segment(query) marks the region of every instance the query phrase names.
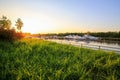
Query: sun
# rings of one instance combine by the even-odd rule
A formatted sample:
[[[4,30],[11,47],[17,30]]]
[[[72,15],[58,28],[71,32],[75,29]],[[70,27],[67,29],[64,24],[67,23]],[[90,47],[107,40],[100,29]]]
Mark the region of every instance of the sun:
[[[22,32],[25,32],[33,34],[38,33],[40,32],[34,28],[30,28],[26,26],[27,27],[23,27],[22,30]]]
[[[55,28],[53,24],[44,20],[44,21],[37,19],[30,19],[24,18],[23,20],[24,26],[22,28],[22,32],[26,32],[34,34],[37,33],[48,33],[54,30]]]

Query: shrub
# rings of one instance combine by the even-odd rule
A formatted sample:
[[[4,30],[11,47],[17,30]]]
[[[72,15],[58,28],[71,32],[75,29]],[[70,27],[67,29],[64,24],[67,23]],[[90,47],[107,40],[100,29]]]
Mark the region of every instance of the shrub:
[[[0,40],[5,41],[14,41],[22,38],[23,36],[21,32],[17,32],[13,29],[8,30],[6,29],[0,29]]]

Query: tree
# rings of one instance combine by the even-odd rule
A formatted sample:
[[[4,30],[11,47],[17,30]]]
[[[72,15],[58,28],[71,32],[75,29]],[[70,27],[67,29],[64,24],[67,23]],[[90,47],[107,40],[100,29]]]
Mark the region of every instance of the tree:
[[[2,18],[0,20],[0,28],[5,29],[10,29],[11,27],[11,21],[9,19],[8,20],[6,16],[2,16]]]
[[[21,31],[22,26],[23,28],[23,23],[21,19],[19,18],[18,17],[16,24],[14,25],[16,25],[18,30]]]

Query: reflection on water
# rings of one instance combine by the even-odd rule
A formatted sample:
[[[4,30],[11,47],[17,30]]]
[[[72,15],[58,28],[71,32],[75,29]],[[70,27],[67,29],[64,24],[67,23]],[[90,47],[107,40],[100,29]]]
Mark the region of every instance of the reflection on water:
[[[107,41],[91,41],[87,40],[83,41],[74,40],[70,40],[62,39],[63,40],[57,39],[53,39],[51,40],[57,42],[62,43],[71,44],[75,44],[79,45],[79,44],[92,45],[102,46],[113,47],[120,48],[120,41],[115,41],[117,42],[113,41],[115,42]]]
[[[56,39],[52,39],[52,41],[55,41],[60,43],[63,42],[61,43],[74,44],[82,44],[93,45],[104,46],[113,47],[120,48],[120,41],[115,41],[117,42],[113,41],[87,41],[89,40],[83,41],[74,40],[70,40],[62,39],[64,40]]]
[[[120,42],[118,41],[114,42],[116,41],[113,42],[109,41],[80,41],[78,42],[83,42],[87,44],[90,44],[103,46],[115,47],[119,47],[120,49]]]
[[[64,40],[56,39],[50,39],[50,41],[53,41],[59,43],[65,44],[69,44],[77,46],[79,46],[83,47],[81,46],[94,49],[100,49],[108,51],[114,51],[118,53],[120,53],[120,42],[109,42],[103,41],[105,42],[101,41],[87,41],[89,40],[85,41],[80,41],[74,40],[70,40],[62,39]]]

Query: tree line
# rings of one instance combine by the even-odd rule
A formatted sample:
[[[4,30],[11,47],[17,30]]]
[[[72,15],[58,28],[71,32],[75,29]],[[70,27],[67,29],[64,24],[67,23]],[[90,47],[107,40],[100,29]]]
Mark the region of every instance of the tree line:
[[[21,29],[23,27],[23,23],[21,19],[19,17],[17,20],[15,24],[16,28],[15,30],[15,27],[12,27],[12,23],[10,19],[9,20],[6,16],[2,16],[1,18],[0,16],[0,40],[2,40],[7,41],[5,40],[10,41],[12,41],[20,39],[23,37]]]
[[[109,32],[111,31],[107,32],[92,32],[78,33],[57,33],[59,34],[54,33],[48,34],[39,34],[40,36],[44,35],[42,36],[61,36],[74,35],[82,36],[86,34],[91,35],[96,37],[107,38],[120,38],[120,31],[116,32],[118,31],[114,32]]]
[[[116,32],[97,32],[89,33],[92,35],[97,37],[110,38],[120,38],[120,31]]]

